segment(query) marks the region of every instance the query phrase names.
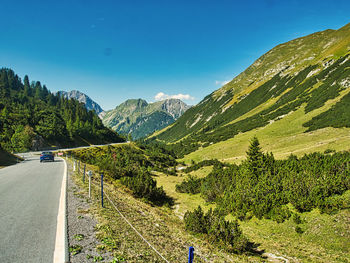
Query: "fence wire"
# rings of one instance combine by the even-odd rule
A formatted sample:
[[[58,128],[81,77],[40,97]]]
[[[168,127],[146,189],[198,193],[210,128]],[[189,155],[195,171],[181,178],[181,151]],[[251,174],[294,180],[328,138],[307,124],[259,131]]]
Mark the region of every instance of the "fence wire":
[[[114,203],[104,189],[103,193],[114,208],[124,220],[135,232],[136,234],[140,236],[143,241],[151,248],[156,252],[156,254],[166,262],[169,263],[169,262],[154,246],[145,238],[142,235],[130,222],[123,214]],[[81,173],[80,169],[80,160],[78,165],[75,166],[79,175],[80,171]],[[74,166],[74,162],[73,160],[73,164]],[[96,183],[95,186],[97,186]]]

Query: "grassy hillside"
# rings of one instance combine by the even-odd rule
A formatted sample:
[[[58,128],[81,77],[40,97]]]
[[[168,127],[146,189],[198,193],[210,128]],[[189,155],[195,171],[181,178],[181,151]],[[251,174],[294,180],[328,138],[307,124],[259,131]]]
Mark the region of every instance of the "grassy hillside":
[[[185,156],[184,161],[189,164],[192,160],[197,161],[216,158],[223,161],[238,163],[244,159],[249,142],[252,137],[256,136],[261,140],[264,151],[272,151],[276,158],[282,159],[292,154],[299,156],[308,153],[318,151],[322,152],[327,149],[342,150],[346,150],[350,149],[350,128],[339,128],[327,127],[313,131],[307,132],[308,128],[302,125],[311,120],[314,116],[318,116],[322,112],[326,112],[332,108],[343,96],[350,94],[350,90],[344,90],[337,98],[327,101],[325,105],[314,111],[304,114],[305,104],[296,111],[290,113],[283,118],[273,122],[266,126],[242,133],[238,134],[234,138],[211,145],[207,147],[201,148]]]
[[[349,209],[330,215],[326,214],[322,214],[317,209],[301,214],[302,222],[300,226],[304,232],[302,235],[295,232],[296,224],[292,218],[282,223],[278,223],[268,219],[258,219],[254,217],[249,220],[240,221],[243,232],[251,241],[259,244],[259,248],[269,254],[284,258],[292,262],[348,262],[348,249],[350,245],[349,240],[350,235],[349,228],[349,223],[350,213]],[[157,181],[158,185],[162,186],[169,195],[175,199],[176,206],[173,213],[181,219],[186,211],[195,209],[200,204],[205,211],[215,207],[215,204],[205,202],[203,198],[198,194],[193,195],[184,193],[178,193],[174,190],[176,185],[183,181],[186,176],[170,177],[160,174],[155,177]],[[198,171],[193,172],[192,175],[202,178],[210,172],[211,168],[207,167]],[[350,192],[347,191],[348,198],[350,198]],[[276,262],[286,262],[282,260]]]
[[[159,174],[155,177],[157,181],[175,200],[176,206],[174,213],[181,218],[188,209],[193,210],[200,204],[204,211],[216,207],[221,212],[229,210],[226,218],[230,220],[240,218],[239,223],[245,235],[269,256],[282,260],[278,262],[348,262],[349,247],[350,197],[348,172],[349,168],[349,152],[329,154],[311,154],[302,158],[290,157],[286,160],[274,161],[271,155],[258,156],[251,144],[248,155],[244,156],[245,162],[239,166],[235,165],[223,167],[204,167],[190,173],[200,182],[198,194],[180,193],[175,191],[178,184],[187,182],[189,184],[186,173],[174,178],[169,178],[164,175]],[[334,192],[331,197],[320,196],[331,193],[324,188],[333,188]],[[316,196],[320,199],[312,205],[309,201]],[[339,176],[343,178],[340,180],[335,178]],[[291,189],[294,193],[287,194]],[[211,202],[204,202],[210,198]],[[271,165],[275,168],[266,168]],[[278,206],[281,201],[284,205]],[[334,204],[339,201],[339,206]],[[259,165],[255,166],[257,160]]]
[[[217,144],[224,141],[229,141],[243,133],[251,132],[262,127],[267,127],[302,109],[305,117],[300,124],[300,132],[315,130],[330,127],[340,128],[349,126],[350,113],[346,109],[350,99],[350,95],[340,99],[350,88],[350,24],[338,30],[328,30],[320,32],[279,45],[265,54],[256,61],[246,70],[225,86],[209,95],[197,105],[189,110],[176,122],[169,128],[150,138],[150,141],[158,140],[171,144],[171,148],[175,150],[180,157],[195,151],[199,148]],[[322,107],[326,104],[333,107]]]
[[[66,152],[70,155],[81,161],[80,166],[87,163],[87,170],[94,170],[92,193],[94,214],[98,217],[99,223],[96,227],[101,241],[110,252],[117,258],[123,258],[128,262],[159,262],[159,259],[144,241],[140,239],[130,227],[116,212],[106,199],[105,208],[101,209],[99,203],[99,178],[98,173],[104,170],[104,188],[125,216],[148,241],[152,244],[171,262],[182,261],[186,260],[188,247],[195,246],[196,250],[196,262],[225,262],[229,261],[244,262],[260,262],[264,260],[258,253],[246,254],[232,254],[222,250],[208,242],[200,236],[193,236],[185,231],[182,222],[172,211],[175,204],[165,201],[173,198],[160,198],[163,202],[159,203],[151,197],[150,193],[155,191],[168,196],[169,192],[160,187],[156,186],[155,176],[150,177],[151,173],[163,176],[177,163],[172,157],[158,148],[131,143],[127,144],[74,150]],[[79,185],[87,192],[87,179],[84,184],[80,175],[71,171],[70,174]],[[141,187],[133,187],[126,182],[136,179]],[[142,180],[138,180],[139,176],[144,176]]]

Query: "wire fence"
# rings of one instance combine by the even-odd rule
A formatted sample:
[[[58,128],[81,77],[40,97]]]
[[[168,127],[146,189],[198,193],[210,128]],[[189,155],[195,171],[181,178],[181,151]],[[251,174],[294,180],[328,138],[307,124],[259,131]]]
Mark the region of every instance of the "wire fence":
[[[77,161],[77,160],[72,157],[70,157],[72,162],[73,162],[73,172],[77,172],[79,176],[82,171],[83,181],[85,181],[85,177],[87,173],[89,177],[89,197],[91,197],[91,185],[94,185],[96,187],[100,187],[101,189],[101,203],[103,208],[103,194],[107,199],[112,206],[118,213],[121,217],[134,231],[159,257],[166,262],[169,263],[169,261],[150,243],[133,225],[118,208],[116,204],[114,203],[105,189],[103,189],[103,174],[101,174],[101,186],[97,185],[91,180],[92,176],[92,171],[86,171],[86,164],[84,164],[83,172],[81,169],[81,165],[82,167],[80,160]],[[193,253],[194,249],[190,246],[189,253],[189,259],[188,263],[192,263],[193,261]],[[69,160],[69,157],[66,156],[66,159]]]

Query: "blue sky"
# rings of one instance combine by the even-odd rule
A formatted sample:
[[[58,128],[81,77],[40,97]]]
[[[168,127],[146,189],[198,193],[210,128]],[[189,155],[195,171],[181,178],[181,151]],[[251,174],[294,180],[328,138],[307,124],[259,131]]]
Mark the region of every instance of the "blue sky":
[[[330,28],[337,29],[350,22],[350,1],[334,1],[262,0],[258,1],[192,0],[164,0],[92,1],[88,0],[56,1],[13,1],[1,1],[0,66],[12,68],[22,79],[26,73],[31,80],[39,80],[52,91],[77,89],[87,94],[105,109],[111,109],[129,98],[143,98],[150,102],[162,98],[173,95],[185,98],[187,103],[196,104],[207,95],[221,86],[224,82],[232,79],[267,51],[280,43],[318,31]]]

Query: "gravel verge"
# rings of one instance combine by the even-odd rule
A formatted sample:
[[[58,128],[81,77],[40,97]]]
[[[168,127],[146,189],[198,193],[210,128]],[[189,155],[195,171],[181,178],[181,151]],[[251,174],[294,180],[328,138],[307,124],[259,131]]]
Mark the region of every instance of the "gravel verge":
[[[96,236],[96,229],[97,221],[89,211],[90,207],[92,204],[88,198],[74,182],[71,176],[72,172],[70,169],[68,179],[68,190],[67,194],[68,200],[67,214],[68,230],[68,238],[70,254],[70,263],[91,262],[112,262],[113,258],[111,254],[107,251],[99,250],[98,247],[101,243]]]

